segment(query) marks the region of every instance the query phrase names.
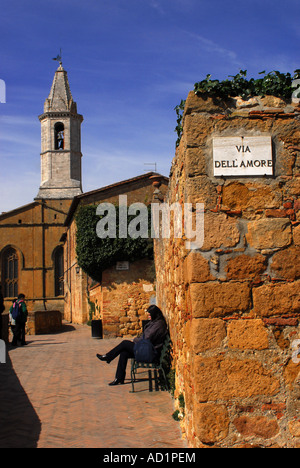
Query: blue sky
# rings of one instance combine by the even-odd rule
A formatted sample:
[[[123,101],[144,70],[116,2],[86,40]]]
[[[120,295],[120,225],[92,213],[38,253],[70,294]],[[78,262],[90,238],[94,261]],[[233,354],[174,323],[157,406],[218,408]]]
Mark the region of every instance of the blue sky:
[[[67,70],[72,94],[80,113],[85,117],[82,126],[83,190],[88,191],[153,170],[146,163],[156,162],[158,172],[168,176],[175,150],[176,135],[174,131],[176,119],[174,108],[193,88],[195,82],[204,79],[209,72],[214,78],[223,79],[247,68],[249,77],[256,77],[261,70],[271,71],[292,72],[299,67],[300,5],[298,0],[157,0],[12,0],[5,2],[1,0],[0,37],[0,78],[6,83],[6,103],[0,103],[0,213],[31,202],[37,194],[40,182],[40,126],[38,115],[42,114],[44,102],[49,93],[54,74],[58,64],[53,59],[62,47],[63,66]]]

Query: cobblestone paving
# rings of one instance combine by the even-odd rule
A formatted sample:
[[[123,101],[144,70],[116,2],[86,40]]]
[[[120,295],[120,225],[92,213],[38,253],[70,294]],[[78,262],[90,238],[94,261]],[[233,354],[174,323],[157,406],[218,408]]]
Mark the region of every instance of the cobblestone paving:
[[[110,365],[100,362],[96,357],[96,353],[104,353],[117,344],[120,339],[109,339],[99,340],[91,338],[90,326],[65,324],[62,332],[49,335],[27,336],[27,346],[16,348],[8,347],[6,363],[0,365],[0,448],[28,447],[49,448],[187,448],[186,444],[181,435],[179,424],[171,417],[174,410],[171,394],[165,391],[157,391],[149,392],[149,383],[145,380],[138,383],[135,393],[130,393],[131,384],[128,378],[122,386],[110,387],[106,384],[113,380],[117,361],[113,361]]]

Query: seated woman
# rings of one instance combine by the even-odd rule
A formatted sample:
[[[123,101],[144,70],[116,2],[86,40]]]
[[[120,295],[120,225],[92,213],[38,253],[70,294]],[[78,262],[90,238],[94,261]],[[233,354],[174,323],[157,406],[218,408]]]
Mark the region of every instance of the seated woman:
[[[127,363],[129,358],[134,358],[134,346],[138,341],[142,339],[142,336],[136,338],[132,341],[128,340],[124,340],[118,345],[106,354],[103,355],[97,354],[98,359],[109,363],[118,356],[119,356],[118,364],[114,381],[108,384],[111,386],[120,384],[124,384]],[[167,325],[161,310],[156,305],[151,305],[147,310],[150,320],[146,325],[144,329],[144,338],[150,340],[159,356],[161,350],[167,333]]]

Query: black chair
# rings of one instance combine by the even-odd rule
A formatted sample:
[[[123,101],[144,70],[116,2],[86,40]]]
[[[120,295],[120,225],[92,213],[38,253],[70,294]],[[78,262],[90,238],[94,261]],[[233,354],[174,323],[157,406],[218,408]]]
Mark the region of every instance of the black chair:
[[[159,360],[149,363],[143,362],[139,362],[134,359],[131,359],[131,374],[132,392],[134,392],[134,383],[136,380],[137,369],[141,368],[160,371],[163,377],[164,383],[167,390],[169,387],[166,373],[169,365],[169,352],[171,341],[170,337],[171,336],[167,335],[164,342],[159,359]]]

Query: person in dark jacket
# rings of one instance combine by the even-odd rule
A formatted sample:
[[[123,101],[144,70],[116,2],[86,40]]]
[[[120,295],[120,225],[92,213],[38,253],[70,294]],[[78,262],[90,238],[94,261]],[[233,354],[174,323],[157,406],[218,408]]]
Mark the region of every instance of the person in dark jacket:
[[[20,316],[16,319],[12,325],[13,339],[11,344],[14,346],[18,346],[18,345],[22,346],[26,345],[25,338],[25,331],[28,313],[27,308],[25,301],[25,294],[19,294],[18,297],[11,307],[9,312],[11,318],[12,311],[16,304],[21,306],[21,311]]]
[[[144,338],[141,336],[136,338],[132,341],[128,340],[124,340],[118,345],[106,354],[103,355],[97,354],[98,359],[109,363],[118,356],[119,356],[118,364],[114,381],[108,384],[112,386],[124,383],[126,372],[127,363],[129,358],[134,358],[134,345],[140,340]],[[161,350],[167,333],[167,325],[161,310],[156,305],[150,305],[147,311],[151,320],[146,325],[143,332],[145,339],[149,339],[157,352],[157,356],[159,356]]]

